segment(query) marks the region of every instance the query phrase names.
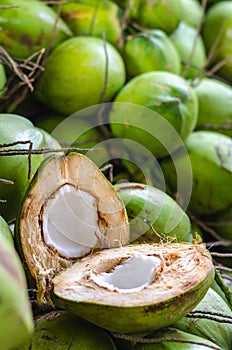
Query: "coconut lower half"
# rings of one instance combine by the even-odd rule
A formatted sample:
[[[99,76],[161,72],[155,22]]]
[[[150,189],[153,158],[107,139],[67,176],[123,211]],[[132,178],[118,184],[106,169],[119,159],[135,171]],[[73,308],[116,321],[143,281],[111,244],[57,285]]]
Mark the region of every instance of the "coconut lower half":
[[[137,333],[161,328],[170,325],[185,315],[195,307],[205,295],[214,278],[214,270],[211,258],[204,244],[196,245],[188,243],[169,243],[163,244],[156,243],[152,244],[141,244],[102,250],[79,260],[70,268],[55,277],[52,282],[53,284],[51,297],[57,307],[68,310],[93,323],[110,331],[124,333]]]
[[[82,154],[74,153],[67,156],[54,156],[42,163],[29,188],[16,224],[16,244],[28,270],[30,277],[34,282],[38,291],[38,303],[45,304],[51,302],[49,295],[51,279],[59,272],[65,269],[78,259],[102,248],[117,247],[128,243],[129,237],[129,229],[126,211],[122,202],[111,185],[95,164]]]

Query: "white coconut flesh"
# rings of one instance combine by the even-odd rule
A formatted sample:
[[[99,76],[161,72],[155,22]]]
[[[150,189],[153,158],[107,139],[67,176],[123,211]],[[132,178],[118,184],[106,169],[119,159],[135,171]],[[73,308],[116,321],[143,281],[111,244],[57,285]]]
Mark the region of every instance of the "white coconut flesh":
[[[72,258],[81,257],[89,253],[93,247],[98,243],[98,232],[100,232],[98,224],[97,200],[90,194],[84,191],[76,189],[72,186],[67,184],[59,189],[53,198],[49,199],[44,207],[43,214],[43,229],[44,239],[47,245],[54,248],[62,255],[68,258]]]
[[[150,285],[153,281],[155,277],[155,271],[156,267],[160,264],[160,259],[154,257],[148,256],[141,254],[137,254],[126,260],[123,264],[116,266],[113,271],[108,273],[104,272],[96,276],[92,271],[90,274],[91,279],[97,284],[102,287],[109,289],[107,290],[115,291],[123,293],[133,293],[141,290],[145,288]]]

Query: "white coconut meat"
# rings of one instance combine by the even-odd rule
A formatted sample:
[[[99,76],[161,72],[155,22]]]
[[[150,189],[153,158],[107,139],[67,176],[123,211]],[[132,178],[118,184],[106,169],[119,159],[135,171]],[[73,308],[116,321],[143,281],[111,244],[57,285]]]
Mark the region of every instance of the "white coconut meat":
[[[89,253],[93,247],[97,244],[100,230],[98,224],[98,218],[96,198],[84,191],[75,189],[73,186],[65,185],[58,190],[54,198],[49,199],[46,204],[43,211],[43,232],[45,241],[47,245],[54,248],[62,255],[68,258],[72,258],[81,257]]]
[[[112,272],[104,272],[98,275],[94,274],[91,270],[90,278],[98,285],[112,291],[116,291],[120,293],[134,293],[142,290],[152,284],[155,277],[155,271],[157,266],[160,265],[160,259],[152,256],[148,256],[141,254],[136,254],[126,260],[123,264],[116,266]]]
[[[129,240],[129,225],[125,206],[112,186],[94,163],[88,158],[82,154],[74,153],[66,156],[56,156],[42,163],[30,187],[18,218],[15,236],[20,246],[19,250],[38,289],[38,301],[45,304],[51,301],[49,295],[51,280],[56,274],[65,269],[78,259],[87,255],[91,252],[105,248],[117,247],[127,244]]]

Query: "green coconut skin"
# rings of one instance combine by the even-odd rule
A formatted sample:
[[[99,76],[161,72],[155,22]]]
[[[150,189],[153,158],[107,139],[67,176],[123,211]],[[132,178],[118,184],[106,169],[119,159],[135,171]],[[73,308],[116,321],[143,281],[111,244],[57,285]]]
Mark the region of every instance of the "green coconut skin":
[[[199,25],[203,17],[204,13],[200,3],[196,0],[181,0],[182,6],[182,21],[193,27],[197,28]]]
[[[159,0],[158,1],[154,0],[143,0],[145,1],[140,1],[140,3],[138,11],[134,18],[136,21],[138,23],[144,27],[154,29],[152,28],[160,29],[164,31],[169,34],[176,28],[181,18],[182,14],[181,0],[169,0],[165,1]]]
[[[118,350],[122,349],[125,350],[174,350],[178,349],[185,350],[204,350],[208,348],[218,350],[223,350],[224,348],[217,346],[213,343],[201,337],[188,333],[187,333],[173,327],[173,326],[171,327],[163,328],[162,330],[153,332],[139,341],[137,336],[134,341],[125,341],[127,340],[119,341],[117,339],[117,335],[115,335],[116,339],[116,343],[119,347],[118,346]]]
[[[209,268],[203,280],[199,281],[199,283],[183,293],[183,292],[176,296],[161,302],[151,303],[148,305],[143,305],[142,301],[140,306],[120,306],[120,297],[118,306],[109,304],[103,304],[95,302],[94,300],[90,301],[73,300],[72,297],[75,298],[75,293],[72,288],[71,284],[67,278],[67,283],[69,283],[70,297],[65,297],[62,292],[59,291],[59,278],[65,280],[67,270],[59,275],[56,282],[56,277],[53,281],[53,287],[51,291],[51,297],[56,307],[60,308],[67,311],[70,311],[102,328],[119,333],[129,334],[145,332],[157,329],[171,325],[194,308],[205,295],[214,278],[214,268]],[[132,300],[136,296],[131,294]],[[76,268],[75,263],[71,269]],[[123,248],[115,248],[119,249]]]
[[[114,186],[126,207],[130,225],[130,241],[143,241],[159,242],[166,239],[168,240],[172,240],[179,242],[192,242],[191,225],[190,221],[186,213],[182,209],[169,195],[155,187],[138,183],[127,183],[123,184],[119,184]],[[180,219],[178,223],[175,221],[178,215]],[[149,225],[152,225],[153,229],[151,229]]]
[[[0,36],[0,43],[11,56],[18,58],[24,59],[36,52],[44,48],[47,48],[53,34],[54,27],[56,23],[56,28],[55,35],[52,45],[53,48],[63,41],[70,37],[72,34],[67,25],[60,19],[56,22],[56,13],[41,1],[31,0],[30,1],[24,0],[2,0],[0,5],[7,6],[16,6],[15,8],[5,9],[1,9],[0,20],[0,25],[1,29]]]
[[[222,349],[229,350],[232,348],[232,325],[228,323],[223,323],[208,319],[204,319],[204,315],[197,318],[191,318],[185,317],[181,319],[174,324],[174,327],[186,332],[196,335],[209,340],[213,342],[222,348]],[[226,317],[232,317],[232,313],[230,308],[220,296],[210,287],[205,296],[196,307],[193,311],[204,312],[208,312],[209,317],[211,313],[211,316],[218,319],[213,313],[218,313],[225,316]],[[222,315],[218,320],[223,319]]]
[[[230,82],[232,81],[232,62],[231,58],[232,52],[232,43],[231,39],[232,21],[232,5],[231,1],[222,1],[218,3],[213,5],[208,11],[204,20],[202,31],[202,35],[204,40],[207,51],[210,52],[210,50],[214,45],[214,55],[211,61],[212,66],[220,62],[225,60],[225,61],[221,68],[217,72],[218,75]]]
[[[113,97],[123,85],[125,81],[125,68],[123,60],[120,54],[110,43],[106,43],[101,39],[93,37],[84,36],[80,36],[67,40],[58,46],[51,54],[48,58],[45,65],[45,70],[41,76],[37,85],[37,95],[39,99],[53,109],[62,114],[69,115],[92,105],[110,101]],[[107,53],[108,66],[107,85],[105,92],[104,90],[106,74],[106,51]]]
[[[189,205],[189,210],[195,214],[204,215],[218,213],[229,208],[232,204],[231,194],[232,182],[232,140],[227,136],[215,132],[203,131],[195,131],[189,136],[185,142],[192,168],[193,181],[192,188],[192,192]],[[168,158],[163,160],[161,165],[166,179],[173,191],[175,191],[176,185],[176,180],[172,160]],[[184,157],[178,157],[178,152],[175,164],[181,167]],[[186,170],[183,166],[183,172]]]
[[[110,114],[110,121],[112,130],[115,136],[125,139],[130,139],[135,141],[142,145],[158,158],[161,158],[176,150],[180,145],[173,141],[172,129],[176,130],[182,140],[186,138],[194,128],[197,120],[198,104],[196,93],[190,86],[186,80],[175,74],[167,72],[156,71],[142,74],[130,80],[119,92],[114,101],[121,104],[115,104],[115,107]],[[135,105],[132,111],[131,104],[143,106],[148,108],[157,113],[168,122],[168,127],[156,130],[157,134],[163,136],[165,144],[161,144],[156,137],[146,131],[148,126],[156,126],[156,113],[147,113],[145,109],[136,111]],[[141,125],[140,128],[133,126],[137,124]],[[165,147],[169,146],[169,152]],[[145,125],[143,130],[142,125]]]
[[[203,40],[195,28],[189,25],[184,22],[180,22],[178,26],[174,32],[170,36],[170,38],[177,51],[178,52],[182,62],[182,68],[181,70],[183,75],[188,79],[193,78],[197,75],[199,75],[199,71],[205,66],[207,58],[206,57],[206,52]],[[197,36],[197,41],[195,40]]]
[[[119,16],[119,8],[116,4],[111,1],[107,1],[103,0],[99,1],[95,0],[89,0],[84,3],[71,2],[65,3],[62,6],[61,15],[63,19],[69,26],[73,32],[76,36],[80,35],[84,35],[98,37],[102,39],[104,34],[106,40],[116,46],[118,46],[122,35],[122,31]]]
[[[35,327],[34,334],[23,344],[16,350],[27,350],[31,349],[35,350],[48,349],[65,350],[63,349],[78,350],[93,350],[97,349],[102,350],[117,350],[110,336],[103,330],[85,321],[70,313],[65,312],[57,313],[51,313],[46,315],[39,320]]]
[[[164,31],[160,30],[151,30],[147,31],[144,31],[128,38],[123,48],[123,56],[126,64],[127,74],[131,77],[144,73],[155,70],[168,71],[176,74],[180,74],[180,58],[178,53],[176,49]]]
[[[0,293],[1,304],[0,307],[0,315],[2,322],[0,329],[0,338],[1,348],[5,350],[10,350],[14,347],[18,346],[29,337],[33,330],[33,320],[27,290],[26,282],[23,268],[14,248],[4,236],[4,229],[1,224],[0,229],[0,280],[1,278]]]
[[[0,202],[0,211],[4,218],[8,221],[15,219],[21,202],[25,194],[28,185],[30,181],[28,178],[28,155],[17,155],[13,156],[0,156],[0,178],[15,182],[11,185],[0,182],[0,187],[1,199],[8,201],[6,202]],[[33,149],[41,149],[44,145],[44,139],[42,133],[34,127],[34,125],[27,119],[21,116],[13,114],[4,114],[0,114],[0,144],[7,144],[19,141],[31,141],[33,144]],[[31,156],[31,177],[33,176],[42,160],[43,156],[39,154]],[[29,144],[19,144],[4,148],[7,150],[10,149],[29,149]]]
[[[197,123],[196,128],[200,130],[210,130],[216,129],[216,131],[222,133],[231,137],[232,135],[232,86],[215,79],[205,78],[198,82],[194,88],[198,98],[199,103],[199,107]]]
[[[0,231],[2,236],[4,236],[5,240],[7,240],[10,245],[14,246],[13,236],[11,231],[7,223],[3,218],[4,217],[0,216]]]
[[[52,298],[56,306],[62,309],[73,312],[87,320],[88,320],[105,329],[120,333],[127,333],[129,334],[149,331],[156,329],[162,328],[174,323],[180,318],[181,314],[188,312],[185,303],[187,298],[195,300],[195,306],[198,300],[204,295],[205,291],[204,285],[209,286],[212,281],[213,275],[209,274],[206,281],[193,290],[192,290],[186,295],[180,295],[179,297],[170,299],[163,303],[156,305],[152,305],[144,310],[144,307],[124,308],[116,307],[109,305],[102,306],[92,303],[76,303],[69,300],[61,299],[58,295],[52,294]],[[143,320],[140,324],[139,319],[146,317],[146,324]],[[114,319],[113,329],[111,329],[111,319]]]
[[[55,137],[54,137],[49,133],[41,128],[37,127],[35,128],[42,133],[44,138],[44,148],[52,149],[56,149],[54,150],[61,148],[61,146],[58,141],[57,141]],[[44,153],[44,158],[45,158],[49,155],[45,154]]]

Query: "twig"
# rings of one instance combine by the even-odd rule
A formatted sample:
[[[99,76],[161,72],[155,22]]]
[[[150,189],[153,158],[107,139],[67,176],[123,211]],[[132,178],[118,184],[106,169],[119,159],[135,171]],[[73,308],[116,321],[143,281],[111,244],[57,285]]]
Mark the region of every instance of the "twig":
[[[216,269],[220,271],[225,271],[232,272],[232,268],[224,266],[218,265],[216,265]]]
[[[0,5],[0,9],[6,9],[17,8],[20,6],[14,5]]]
[[[206,311],[207,312],[201,311],[197,311],[197,310],[191,312],[185,316],[186,318],[199,319],[206,319],[220,323],[232,324],[232,317],[227,315],[217,313]]]
[[[113,164],[108,164],[103,167],[99,169],[103,172],[109,169],[109,180],[112,184],[113,180],[113,166],[114,168]]]
[[[215,350],[219,350],[222,348],[220,348],[215,345],[216,346],[209,345],[203,342],[199,342],[188,340],[180,339],[173,337],[175,338],[156,337],[158,338],[143,338],[124,334],[112,333],[114,332],[110,333],[116,338],[125,340],[138,343],[145,344],[157,344],[165,342],[181,343],[198,345],[200,346],[204,346],[207,348],[209,348]]]
[[[15,183],[13,181],[4,179],[0,179],[0,182],[8,185],[12,185]]]
[[[23,83],[27,85],[31,92],[32,90],[33,92],[33,87],[30,80],[28,78],[26,74],[24,74],[24,73],[19,66],[1,45],[0,47],[0,62],[6,64],[14,73]]]
[[[94,26],[96,19],[100,4],[100,0],[98,3],[97,1],[94,8],[94,12],[91,20],[90,27],[89,35],[91,36],[93,32]]]
[[[228,258],[232,258],[232,253],[225,253],[211,252],[211,255],[215,257]]]
[[[220,247],[218,246],[227,247],[232,245],[232,242],[231,244],[227,243],[229,242],[224,240],[220,240],[218,241],[210,242],[206,242],[206,245],[209,250],[210,250],[214,247]]]
[[[193,310],[186,315],[189,316],[190,316],[198,314],[205,315],[210,315],[219,317],[231,320],[232,322],[232,316],[227,315],[222,313],[214,312],[207,311],[201,310]]]
[[[232,124],[230,123],[226,123],[219,125],[215,125],[208,123],[200,125],[196,128],[200,129],[205,128],[215,130],[231,130],[232,128]]]

